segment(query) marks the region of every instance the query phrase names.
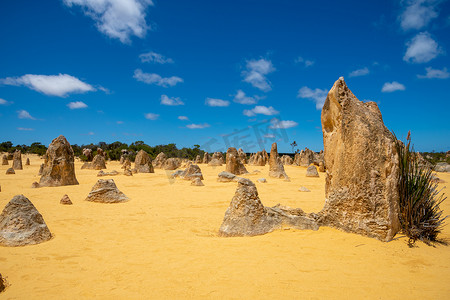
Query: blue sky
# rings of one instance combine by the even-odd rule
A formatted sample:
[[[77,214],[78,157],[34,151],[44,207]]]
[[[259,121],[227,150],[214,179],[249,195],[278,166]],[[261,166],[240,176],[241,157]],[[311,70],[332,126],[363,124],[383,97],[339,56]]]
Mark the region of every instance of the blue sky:
[[[343,75],[351,90],[360,100],[377,102],[387,127],[403,139],[410,129],[415,147],[419,151],[446,151],[450,149],[450,103],[450,1],[415,0],[411,1],[341,1],[243,0],[239,1],[111,0],[50,0],[34,1],[0,1],[0,118],[2,122],[0,141],[11,141],[15,144],[38,142],[46,144],[62,133],[73,144],[121,141],[128,143],[141,140],[150,145],[175,143],[180,147],[198,144],[206,151],[226,150],[228,146],[242,147],[249,153],[278,141],[280,152],[291,152],[290,143],[295,140],[300,148],[308,147],[317,151],[323,148],[320,118],[321,106],[334,81]]]

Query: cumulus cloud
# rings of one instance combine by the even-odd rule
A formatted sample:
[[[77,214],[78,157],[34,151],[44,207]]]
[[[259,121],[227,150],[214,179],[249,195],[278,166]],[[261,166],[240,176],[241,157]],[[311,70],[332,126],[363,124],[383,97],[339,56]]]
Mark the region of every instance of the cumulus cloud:
[[[68,107],[73,110],[74,109],[80,109],[89,107],[83,102],[81,101],[77,101],[75,102],[71,102],[67,104]]]
[[[439,1],[431,0],[410,0],[401,2],[405,4],[404,10],[400,16],[400,24],[403,30],[408,30],[413,29],[418,30],[423,28],[427,26],[430,22],[430,21],[438,16],[438,14],[436,11],[436,7]]]
[[[418,34],[406,43],[407,49],[405,54],[403,60],[407,62],[418,63],[424,63],[428,62],[436,57],[443,52],[436,41],[432,38],[428,32],[423,32]]]
[[[25,119],[36,120],[36,118],[32,117],[29,112],[28,112],[25,110],[19,110],[18,112],[17,110],[18,116],[18,118],[21,119]]]
[[[267,75],[275,70],[271,61],[262,58],[258,60],[251,60],[247,61],[246,68],[242,73],[243,78],[244,77],[243,81],[250,83],[253,86],[261,90],[266,92],[271,90],[271,86],[270,81],[266,78],[266,74]]]
[[[186,121],[190,119],[186,116],[178,116],[178,119],[184,121]]]
[[[131,35],[141,38],[145,37],[146,33],[150,28],[146,21],[146,11],[149,6],[153,6],[153,0],[63,0],[68,7],[76,6],[80,6],[83,10],[85,14],[94,20],[99,31],[111,38],[119,39],[123,43],[129,43]]]
[[[254,116],[258,114],[268,115],[274,115],[279,114],[279,111],[275,110],[272,106],[268,107],[264,106],[255,106],[253,109],[249,110],[244,110],[243,113],[245,115],[249,117],[250,117]]]
[[[369,69],[367,67],[363,67],[365,68],[358,69],[351,72],[350,71],[349,77],[355,77],[362,76],[366,75],[370,73]]]
[[[216,107],[225,107],[229,106],[230,102],[226,100],[210,98],[206,98],[205,103],[207,106]]]
[[[304,58],[300,56],[295,59],[295,63],[300,64],[298,63],[304,64],[305,67],[309,67],[313,65],[314,65],[315,62],[311,60],[304,59]]]
[[[148,113],[146,115],[145,113],[145,118],[150,120],[154,120],[158,119],[159,115],[160,114]]]
[[[405,90],[405,86],[398,82],[394,81],[390,83],[388,82],[386,82],[383,86],[381,91],[384,92],[392,92],[396,91]]]
[[[21,127],[17,127],[17,130],[22,131],[34,131],[34,128],[27,128]]]
[[[186,125],[187,128],[192,129],[201,129],[205,128],[210,127],[210,125],[206,123],[202,123],[204,124],[192,124]]]
[[[312,100],[316,103],[316,108],[317,110],[321,110],[325,102],[328,93],[327,90],[319,89],[317,88],[313,90],[308,87],[305,86],[299,89],[297,97],[300,98],[304,98]]]
[[[0,98],[0,105],[8,105],[12,103],[13,102],[8,101],[4,99]]]
[[[426,70],[426,75],[417,75],[418,78],[422,78],[433,79],[433,78],[440,79],[445,79],[450,77],[450,74],[445,67],[441,70],[437,69],[433,69],[432,67],[427,67]]]
[[[160,54],[153,52],[147,52],[149,53],[144,53],[138,56],[141,60],[141,62],[155,63],[159,64],[174,63],[174,62],[171,58],[167,58],[164,56]]]
[[[179,77],[175,76],[169,77],[161,77],[160,75],[152,73],[145,73],[140,69],[136,69],[133,78],[134,78],[139,81],[143,82],[147,84],[153,84],[164,87],[174,86],[178,83],[179,83],[183,82],[183,79]]]
[[[71,93],[83,93],[97,90],[92,86],[82,81],[77,78],[67,74],[51,75],[41,75],[27,74],[20,77],[8,77],[0,80],[0,84],[19,86],[24,86],[47,95],[54,96],[64,97]]]
[[[161,102],[159,102],[163,105],[173,106],[184,105],[184,102],[178,97],[169,97],[166,95],[162,95],[161,98]]]
[[[272,125],[268,128],[275,129],[286,129],[294,127],[298,125],[298,123],[294,121],[290,120],[282,120],[274,119],[271,121]]]
[[[252,104],[256,104],[258,100],[258,97],[252,97],[246,96],[246,95],[242,90],[238,90],[235,96],[233,101],[240,104],[250,105]]]

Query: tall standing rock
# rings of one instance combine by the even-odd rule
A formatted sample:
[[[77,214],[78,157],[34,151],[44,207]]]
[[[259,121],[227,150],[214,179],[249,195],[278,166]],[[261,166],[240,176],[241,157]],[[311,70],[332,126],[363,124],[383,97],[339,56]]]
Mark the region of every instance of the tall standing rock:
[[[202,160],[200,155],[197,155],[195,160],[195,164],[203,163],[202,162]]]
[[[205,152],[203,158],[203,162],[204,164],[208,164],[210,161],[211,160],[208,152]]]
[[[154,168],[163,168],[163,166],[165,162],[167,159],[166,155],[162,152],[160,152],[156,157],[153,162],[152,165],[153,163]]]
[[[282,162],[278,155],[277,148],[277,144],[273,143],[271,147],[271,149],[269,161],[269,175],[270,177],[279,178],[283,178],[288,179],[288,177],[285,172],[284,167]]]
[[[41,187],[50,186],[56,186],[75,185],[79,184],[75,176],[74,157],[74,153],[71,146],[64,136],[61,135],[53,140],[49,146],[45,155],[45,160],[41,178],[39,183]]]
[[[346,231],[360,234],[376,238],[382,241],[388,241],[392,239],[399,229],[398,212],[398,190],[397,186],[399,167],[399,160],[393,136],[383,123],[381,112],[374,102],[363,103],[355,97],[341,77],[334,84],[329,92],[322,110],[321,118],[325,151],[324,156],[326,168],[325,205],[320,214],[320,224],[336,227]]]
[[[247,162],[247,156],[245,152],[244,152],[242,148],[239,148],[238,152],[238,156],[242,164],[246,164]]]
[[[25,165],[28,165],[29,167],[30,163],[30,159],[28,158],[27,157]]]
[[[0,216],[0,245],[14,247],[41,243],[50,239],[52,236],[42,216],[31,202],[24,195],[16,195],[5,207]]]
[[[235,147],[231,147],[227,149],[226,158],[226,171],[236,175],[239,175],[243,174],[248,173],[239,156],[238,152]]]
[[[6,155],[3,155],[2,160],[2,165],[9,165],[9,163]]]
[[[14,152],[13,159],[13,166],[12,164],[13,169],[17,170],[21,170],[23,169],[22,162],[21,150],[17,150]]]
[[[96,154],[98,155],[95,155],[91,163],[90,162],[91,167],[89,168],[96,170],[100,170],[108,168],[106,166],[105,156],[101,154]]]
[[[143,150],[140,150],[136,156],[135,161],[135,170],[139,173],[154,173],[152,162],[148,153]]]

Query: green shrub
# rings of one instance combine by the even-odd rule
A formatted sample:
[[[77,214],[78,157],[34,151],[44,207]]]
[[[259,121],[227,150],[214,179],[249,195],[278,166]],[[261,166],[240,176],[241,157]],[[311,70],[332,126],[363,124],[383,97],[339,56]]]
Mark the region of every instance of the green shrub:
[[[411,248],[418,239],[429,245],[436,243],[444,243],[437,238],[442,229],[446,216],[444,217],[440,205],[446,198],[443,193],[439,195],[439,191],[431,169],[419,164],[419,160],[411,144],[410,131],[407,137],[407,144],[405,145],[394,136],[396,141],[396,146],[399,156],[399,179],[398,183],[399,193],[399,219],[403,233],[409,238],[408,244]]]

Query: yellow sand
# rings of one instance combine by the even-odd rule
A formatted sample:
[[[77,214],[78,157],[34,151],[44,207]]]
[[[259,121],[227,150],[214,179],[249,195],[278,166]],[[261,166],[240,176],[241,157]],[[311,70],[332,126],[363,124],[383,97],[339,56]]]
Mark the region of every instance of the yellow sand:
[[[190,186],[190,182],[181,180],[172,181],[168,179],[169,172],[157,169],[155,174],[136,174],[131,177],[123,176],[118,162],[110,162],[107,169],[120,171],[121,175],[113,177],[117,185],[131,200],[120,204],[102,204],[83,201],[97,180],[97,171],[80,169],[81,163],[76,161],[76,174],[80,185],[49,188],[31,189],[31,183],[39,180],[37,173],[42,159],[30,155],[31,165],[13,175],[5,175],[6,166],[0,166],[0,210],[17,194],[23,194],[31,200],[43,216],[54,238],[42,244],[15,248],[0,247],[0,273],[6,277],[11,286],[0,297],[7,299],[45,299],[116,298],[138,299],[142,298],[169,299],[189,298],[238,299],[442,299],[450,297],[450,246],[429,247],[419,241],[416,248],[408,248],[406,238],[401,237],[389,243],[329,228],[321,228],[317,231],[281,230],[258,237],[222,238],[216,235],[236,187],[236,183],[216,183],[217,174],[225,168],[200,165],[205,178],[205,187]],[[247,166],[249,171],[260,170],[261,174],[246,176],[254,180],[264,176],[269,183],[257,183],[260,198],[265,206],[284,205],[303,208],[306,212],[319,211],[324,205],[324,173],[318,178],[305,178],[305,168],[290,166],[284,167],[292,182],[268,178],[268,167]],[[59,199],[67,193],[75,205],[69,206],[59,205]],[[450,199],[442,204],[446,214],[450,214]],[[450,239],[450,228],[446,226],[441,237]],[[450,174],[439,173],[440,177],[450,184]],[[298,192],[300,185],[309,188],[311,193]]]

